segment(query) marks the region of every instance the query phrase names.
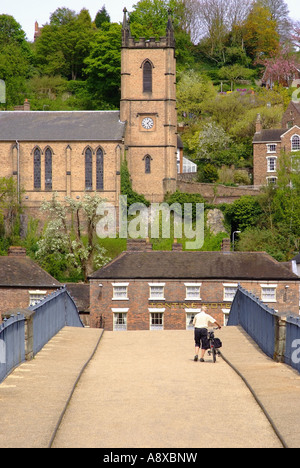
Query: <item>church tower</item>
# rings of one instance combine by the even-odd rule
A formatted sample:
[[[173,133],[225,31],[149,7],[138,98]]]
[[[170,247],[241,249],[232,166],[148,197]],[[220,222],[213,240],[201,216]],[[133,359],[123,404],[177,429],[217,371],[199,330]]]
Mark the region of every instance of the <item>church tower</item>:
[[[161,202],[167,192],[172,192],[176,191],[177,169],[177,124],[176,101],[176,70],[175,43],[173,26],[170,13],[166,29],[166,36],[162,37],[157,42],[154,37],[149,40],[142,38],[136,41],[131,35],[127,12],[125,7],[122,32],[121,71],[121,92],[120,115],[121,121],[126,121],[125,146],[125,151],[134,190],[144,195],[151,202]]]

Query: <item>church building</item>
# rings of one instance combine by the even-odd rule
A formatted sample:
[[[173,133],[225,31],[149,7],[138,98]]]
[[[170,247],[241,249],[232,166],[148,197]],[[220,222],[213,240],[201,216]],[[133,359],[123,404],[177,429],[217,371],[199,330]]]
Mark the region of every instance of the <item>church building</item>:
[[[57,193],[61,201],[67,196],[80,200],[86,192],[98,192],[101,197],[117,205],[120,192],[120,171],[122,159],[126,158],[134,190],[143,195],[151,202],[162,202],[165,194],[176,190],[178,146],[176,104],[176,64],[174,31],[170,16],[166,28],[166,35],[159,40],[142,38],[135,40],[131,35],[126,9],[124,9],[122,34],[121,69],[121,99],[119,111],[30,111],[28,102],[22,110],[0,112],[0,177],[15,177],[23,204],[31,214],[35,214],[44,200],[50,200],[53,193]]]

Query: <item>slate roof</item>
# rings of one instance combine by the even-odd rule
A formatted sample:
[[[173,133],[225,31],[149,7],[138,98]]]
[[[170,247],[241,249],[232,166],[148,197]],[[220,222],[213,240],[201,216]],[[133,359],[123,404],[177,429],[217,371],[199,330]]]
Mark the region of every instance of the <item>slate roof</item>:
[[[231,280],[289,280],[300,281],[300,278],[267,254],[263,252],[231,252],[167,251],[157,251],[143,252],[125,252],[108,264],[93,274],[89,279],[112,279],[116,280],[127,279],[151,279],[155,280],[172,279],[191,279],[196,280],[208,279]]]
[[[296,261],[297,265],[298,264],[300,263],[300,253],[298,254],[291,260]]]
[[[125,122],[120,122],[120,111],[70,111],[66,112],[62,111],[51,112],[33,111],[4,111],[0,113],[0,141],[13,141],[17,140],[22,141],[121,141],[124,136],[125,128]]]
[[[87,312],[89,311],[90,303],[90,289],[89,284],[79,283],[68,283],[67,282],[66,287],[68,291],[74,300],[79,311],[80,312]]]
[[[281,128],[283,129],[267,129],[263,130],[259,133],[255,133],[253,140],[254,143],[263,142],[281,142],[281,137],[286,131],[287,133],[287,129]]]
[[[46,288],[51,288],[56,289],[63,286],[59,282],[35,263],[34,261],[27,257],[0,256],[0,287]]]

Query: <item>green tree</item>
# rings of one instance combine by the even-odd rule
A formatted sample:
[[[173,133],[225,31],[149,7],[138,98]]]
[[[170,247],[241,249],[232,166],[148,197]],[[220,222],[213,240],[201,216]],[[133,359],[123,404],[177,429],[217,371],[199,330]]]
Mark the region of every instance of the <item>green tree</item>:
[[[61,203],[54,194],[50,202],[44,202],[41,209],[48,215],[49,220],[42,238],[38,243],[38,249],[36,255],[39,261],[42,262],[46,259],[53,259],[61,265],[65,266],[70,265],[83,275],[85,282],[96,267],[99,268],[110,260],[106,255],[106,250],[100,246],[96,233],[96,226],[101,217],[97,213],[97,209],[99,205],[103,200],[97,195],[93,196],[86,194],[81,201],[76,201],[70,198],[66,197],[66,203]],[[73,224],[70,224],[70,220],[73,220]]]
[[[121,68],[121,25],[114,23],[104,23],[102,29],[98,30],[91,45],[91,51],[85,62],[86,67],[85,72],[89,92],[93,95],[96,106],[103,108],[119,108],[121,79],[120,80]]]
[[[11,107],[24,101],[24,96],[26,92],[26,81],[32,72],[32,54],[26,40],[25,34],[20,25],[12,16],[6,15],[0,15],[0,79],[5,81],[6,87],[6,107]]]
[[[278,51],[279,45],[279,35],[277,31],[277,24],[270,11],[269,8],[263,6],[258,2],[254,2],[253,6],[243,26],[243,33],[244,43],[247,54],[253,59],[269,57]]]
[[[91,41],[94,34],[91,18],[88,11],[84,8],[78,15],[66,8],[60,8],[51,15],[50,24],[44,26],[41,35],[37,40],[35,46],[37,66],[43,74],[54,75],[61,75],[66,78],[74,80],[83,77],[84,61],[89,54]]]
[[[213,101],[216,95],[216,91],[211,80],[201,73],[199,73],[194,70],[190,70],[180,73],[179,80],[177,86],[177,101],[178,117],[179,121],[190,122],[193,120],[197,120],[201,115],[205,106],[205,103]]]
[[[222,79],[227,80],[231,82],[231,90],[233,90],[234,86],[238,80],[250,80],[254,75],[255,71],[252,70],[248,68],[246,68],[238,64],[233,64],[235,65],[226,66],[222,67],[218,72],[218,75],[220,79]]]
[[[249,196],[242,196],[242,197],[226,207],[225,215],[230,224],[233,231],[239,230],[243,231],[249,227],[256,226],[262,214],[262,210],[259,202],[257,197]]]
[[[1,236],[7,238],[11,238],[15,236],[19,236],[20,221],[19,217],[22,211],[21,205],[18,199],[19,194],[18,193],[17,184],[13,177],[8,178],[0,178],[0,228]]]
[[[103,5],[103,6],[97,13],[94,21],[96,26],[98,29],[102,27],[103,24],[107,22],[110,23],[110,17],[105,7],[105,5]]]

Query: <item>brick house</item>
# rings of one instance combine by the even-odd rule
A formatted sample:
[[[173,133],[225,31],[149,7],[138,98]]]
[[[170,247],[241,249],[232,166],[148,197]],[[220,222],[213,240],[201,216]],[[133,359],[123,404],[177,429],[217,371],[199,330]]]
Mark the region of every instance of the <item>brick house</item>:
[[[176,88],[176,65],[174,32],[171,18],[167,23],[166,36],[157,41],[153,38],[148,41],[142,38],[136,41],[131,35],[126,9],[125,8],[122,32],[121,65],[121,92],[120,111],[30,111],[30,102],[26,102],[21,110],[0,112],[0,173],[2,177],[14,177],[21,195],[23,204],[34,215],[43,200],[49,200],[55,192],[62,200],[67,196],[77,200],[87,192],[97,192],[108,201],[117,205],[120,191],[120,167],[122,159],[126,156],[134,190],[146,196],[150,202],[163,201],[166,192],[176,191],[177,169],[177,154],[180,150],[180,141],[177,137]]]
[[[258,186],[262,186],[270,184],[276,184],[278,176],[279,159],[282,150],[289,154],[300,150],[300,104],[291,101],[282,119],[282,127],[278,129],[263,129],[260,116],[258,115],[256,123],[256,132],[253,139],[253,185]]]
[[[0,256],[0,323],[1,321],[1,314],[5,313],[10,310],[17,308],[26,308],[35,303],[48,294],[53,292],[63,285],[46,272],[27,256],[25,249],[18,247],[11,247],[7,256]]]
[[[126,252],[90,276],[90,327],[103,327],[108,330],[120,330],[185,329],[191,328],[192,319],[204,303],[208,308],[208,312],[222,324],[226,324],[232,301],[238,284],[254,294],[271,307],[283,313],[299,314],[299,290],[300,278],[292,272],[291,268],[279,263],[266,253],[260,252],[253,253],[224,251],[220,252],[180,251],[180,244],[175,244],[172,251],[153,251],[151,245],[144,241],[135,242],[130,241]]]

